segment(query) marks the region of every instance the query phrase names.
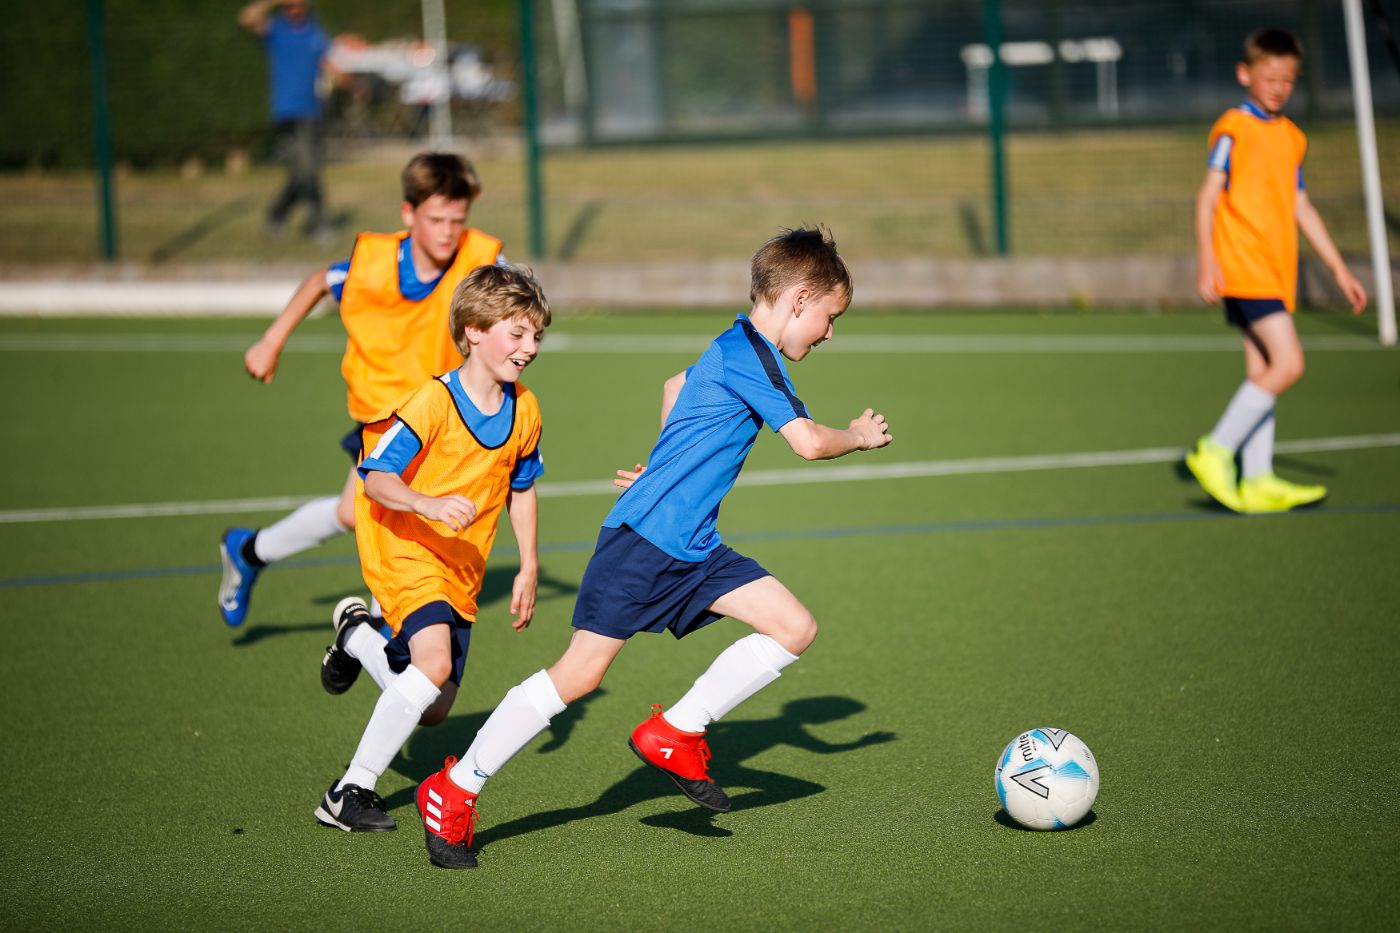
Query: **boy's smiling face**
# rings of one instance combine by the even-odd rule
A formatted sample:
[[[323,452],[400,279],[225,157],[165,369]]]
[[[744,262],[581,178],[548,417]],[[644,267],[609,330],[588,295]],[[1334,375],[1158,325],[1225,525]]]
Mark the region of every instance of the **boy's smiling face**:
[[[470,360],[485,367],[497,382],[516,382],[525,368],[538,354],[545,330],[536,327],[527,317],[518,316],[498,321],[485,331],[467,327],[464,335],[471,346]]]
[[[420,249],[439,267],[445,266],[450,262],[458,248],[469,211],[469,200],[450,200],[441,195],[433,195],[415,207],[404,201],[400,217],[408,229],[415,245]]]
[[[1240,62],[1236,67],[1237,80],[1246,89],[1248,98],[1270,114],[1279,114],[1291,96],[1301,68],[1299,60],[1292,56],[1270,56],[1266,55],[1251,63]]]

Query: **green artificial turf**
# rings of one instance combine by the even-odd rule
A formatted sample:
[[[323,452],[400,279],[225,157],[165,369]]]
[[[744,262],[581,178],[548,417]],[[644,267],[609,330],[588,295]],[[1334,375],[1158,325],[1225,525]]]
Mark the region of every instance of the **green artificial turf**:
[[[493,556],[463,692],[445,725],[416,733],[379,784],[401,831],[355,837],[316,826],[310,811],[351,755],[376,694],[368,679],[342,698],[322,693],[316,673],[335,600],[362,587],[348,537],[266,573],[242,630],[226,630],[215,609],[217,536],[227,524],[271,522],[279,513],[0,523],[7,814],[0,858],[3,928],[668,930],[677,929],[1389,929],[1400,902],[1400,809],[1392,792],[1400,658],[1400,447],[1380,442],[1353,450],[1280,454],[1279,473],[1332,487],[1321,508],[1277,517],[1236,517],[1214,508],[1167,463],[740,487],[726,502],[720,524],[730,543],[764,563],[814,610],[823,632],[805,658],[711,730],[712,772],[736,799],[732,814],[707,816],[634,760],[624,738],[653,702],[671,703],[743,627],[726,621],[683,641],[643,635],[622,654],[600,693],[575,705],[491,782],[481,800],[481,868],[453,874],[428,865],[411,796],[416,782],[461,750],[507,688],[557,658],[567,639],[573,597],[608,495],[542,498],[543,573],[538,617],[523,635],[506,624],[514,555],[507,527]],[[334,444],[346,426],[335,354],[316,349],[339,332],[336,320],[309,321],[269,388],[242,376],[238,346],[258,333],[254,321],[0,321],[0,383],[11,400],[0,518],[18,510],[309,495],[336,491],[348,465]],[[844,335],[1226,336],[1215,315],[881,315],[856,309],[838,324],[838,342],[790,371],[816,418],[841,425],[868,404],[888,414],[895,444],[833,465],[804,465],[765,432],[748,472],[1068,453],[1181,447],[1209,428],[1242,375],[1237,352],[838,353]],[[545,408],[546,485],[598,479],[645,456],[655,436],[660,381],[692,361],[686,352],[544,354],[525,376]],[[1019,731],[1044,724],[1075,731],[1099,758],[1103,784],[1090,821],[1065,833],[1025,833],[1000,819],[991,777],[997,753]],[[1308,377],[1279,406],[1279,441],[1400,433],[1400,355],[1356,348],[1310,352]],[[727,314],[562,318],[555,335],[706,335],[727,326]],[[34,350],[33,335],[230,339],[228,349],[183,352]],[[1300,315],[1305,345],[1365,331],[1374,321]]]

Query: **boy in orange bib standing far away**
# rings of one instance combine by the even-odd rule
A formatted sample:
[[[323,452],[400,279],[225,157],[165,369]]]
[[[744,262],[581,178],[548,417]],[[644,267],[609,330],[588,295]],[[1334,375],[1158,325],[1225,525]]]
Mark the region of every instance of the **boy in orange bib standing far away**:
[[[1247,375],[1212,432],[1200,438],[1184,461],[1205,491],[1232,511],[1254,513],[1279,512],[1321,500],[1328,493],[1324,486],[1291,484],[1273,473],[1276,399],[1304,375],[1304,354],[1291,314],[1295,310],[1298,256],[1297,233],[1300,229],[1330,271],[1355,314],[1366,304],[1366,292],[1347,268],[1305,188],[1302,167],[1307,144],[1304,134],[1281,113],[1292,93],[1300,71],[1303,47],[1295,37],[1279,29],[1262,29],[1248,36],[1235,76],[1246,92],[1246,100],[1220,117],[1211,131],[1208,169],[1196,203],[1197,290],[1209,304],[1223,299],[1227,321],[1242,331]],[[1235,460],[1237,452],[1242,465],[1237,474]]]

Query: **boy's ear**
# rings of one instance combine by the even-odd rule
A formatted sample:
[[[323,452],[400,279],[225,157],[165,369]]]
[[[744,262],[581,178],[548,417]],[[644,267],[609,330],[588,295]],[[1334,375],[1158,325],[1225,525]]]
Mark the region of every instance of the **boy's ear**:
[[[414,212],[414,206],[406,200],[401,203],[401,218],[403,226],[407,228],[413,226]]]
[[[1249,88],[1251,84],[1251,78],[1248,64],[1242,60],[1236,63],[1235,70],[1237,81],[1242,87]]]
[[[797,286],[792,290],[790,299],[792,303],[792,308],[794,313],[799,316],[804,312],[806,304],[812,299],[811,288],[808,284],[802,283]]]

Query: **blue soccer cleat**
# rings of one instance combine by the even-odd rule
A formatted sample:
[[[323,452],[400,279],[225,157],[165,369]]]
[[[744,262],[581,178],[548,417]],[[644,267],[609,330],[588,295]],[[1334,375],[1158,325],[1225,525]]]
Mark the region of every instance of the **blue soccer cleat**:
[[[219,608],[226,624],[231,627],[240,626],[246,617],[253,585],[264,565],[253,565],[243,557],[243,548],[246,542],[256,534],[255,530],[246,528],[232,528],[225,531],[220,541],[220,552],[223,569],[223,575],[218,597]]]

